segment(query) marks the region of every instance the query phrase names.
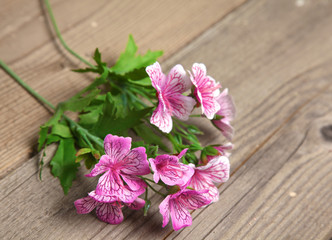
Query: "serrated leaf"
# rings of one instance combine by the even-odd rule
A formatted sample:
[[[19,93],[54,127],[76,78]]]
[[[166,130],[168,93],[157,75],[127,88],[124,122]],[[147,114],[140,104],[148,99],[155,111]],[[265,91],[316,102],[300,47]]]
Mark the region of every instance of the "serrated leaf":
[[[61,137],[57,135],[49,135],[46,142],[46,145],[51,145],[49,144],[57,142],[61,140]]]
[[[66,138],[70,138],[74,137],[72,135],[69,127],[65,125],[61,124],[55,124],[52,128],[51,134],[52,133],[54,135],[61,136],[59,137]]]
[[[108,94],[105,103],[103,110],[103,113],[99,119],[97,124],[95,126],[94,131],[99,137],[103,138],[110,133],[116,135],[121,135],[125,136],[130,128],[134,127],[140,123],[142,118],[149,112],[150,112],[152,108],[146,108],[142,110],[133,110],[127,113],[127,115],[118,118],[117,112],[117,107],[114,103],[110,94]]]
[[[110,68],[111,71],[118,74],[124,74],[133,71],[133,70],[142,68],[152,64],[156,62],[157,58],[161,56],[164,53],[161,51],[155,51],[153,52],[149,50],[145,55],[136,55],[137,50],[137,46],[134,41],[132,35],[129,35],[127,46],[125,50],[126,51],[122,53],[114,66]]]
[[[54,114],[43,126],[43,127],[52,126],[58,123],[62,116],[64,112],[63,108],[59,107],[57,107]]]
[[[79,164],[75,162],[76,158],[75,154],[76,150],[74,144],[74,139],[61,139],[57,150],[50,163],[52,167],[51,171],[54,176],[59,178],[62,187],[65,194],[67,194],[69,189],[72,185],[72,181],[76,178],[76,174],[78,170]]]
[[[61,103],[60,107],[65,111],[67,110],[69,111],[78,112],[83,111],[84,108],[88,106],[93,99],[97,96],[100,91],[99,89],[94,89],[94,90],[90,92],[90,93],[83,97],[76,97],[76,96],[72,98],[67,101]]]
[[[79,116],[80,121],[79,122],[80,125],[88,129],[91,129],[97,122],[101,113],[102,113],[106,96],[107,95],[99,95],[92,101],[91,101],[90,105],[83,109],[85,113],[81,113]]]

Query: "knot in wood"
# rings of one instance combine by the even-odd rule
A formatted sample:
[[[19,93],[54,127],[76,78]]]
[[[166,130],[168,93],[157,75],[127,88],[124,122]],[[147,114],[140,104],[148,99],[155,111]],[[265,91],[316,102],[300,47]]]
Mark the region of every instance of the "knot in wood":
[[[327,125],[329,126],[325,126],[321,128],[321,133],[326,141],[331,141],[332,143],[332,125]]]

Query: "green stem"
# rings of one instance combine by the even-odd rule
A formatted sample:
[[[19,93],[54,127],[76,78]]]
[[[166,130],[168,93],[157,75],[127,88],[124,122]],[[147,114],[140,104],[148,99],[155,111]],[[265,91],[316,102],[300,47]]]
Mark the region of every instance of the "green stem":
[[[2,61],[0,59],[0,66],[14,79],[23,87],[32,95],[37,99],[48,106],[49,107],[54,110],[55,110],[55,106],[43,97],[40,95],[35,91],[27,84],[11,69]]]
[[[104,148],[103,141],[98,137],[90,133],[89,131],[82,127],[77,123],[68,117],[69,116],[63,115],[64,118],[72,125],[81,131],[85,133],[88,138],[96,143],[102,148]]]
[[[47,8],[48,14],[49,12],[50,19],[57,35],[57,36],[59,39],[64,48],[70,53],[82,62],[89,66],[90,67],[94,69],[96,68],[95,66],[90,63],[82,57],[75,52],[70,48],[69,47],[64,40],[59,30],[53,14],[53,12],[51,8],[50,4],[48,0],[45,0],[45,4]]]
[[[152,187],[149,183],[145,181],[145,182],[151,189],[152,190],[156,193],[164,197],[168,196],[164,194],[162,193],[161,193]]]
[[[11,69],[1,60],[0,61],[0,66],[15,80],[26,90],[34,97],[41,102],[45,104],[53,110],[55,110],[56,109],[54,105],[50,103],[50,102],[40,95],[35,91],[27,84]],[[90,133],[86,129],[82,127],[74,121],[67,116],[63,115],[64,118],[71,124],[86,134],[86,136],[103,148],[103,144],[101,139]]]
[[[195,114],[193,115],[188,116],[190,117],[202,117],[202,115],[200,114]]]

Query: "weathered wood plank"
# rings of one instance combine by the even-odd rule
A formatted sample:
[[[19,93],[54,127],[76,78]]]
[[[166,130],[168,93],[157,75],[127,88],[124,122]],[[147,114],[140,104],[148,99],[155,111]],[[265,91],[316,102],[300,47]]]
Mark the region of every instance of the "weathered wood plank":
[[[24,226],[31,225],[41,237],[66,238],[75,237],[100,239],[104,237],[124,239],[155,238],[169,237],[199,239],[205,237],[218,239],[223,235],[234,239],[238,236],[251,238],[268,236],[270,230],[280,229],[276,232],[271,232],[271,239],[283,230],[286,236],[296,238],[301,232],[301,227],[306,226],[306,238],[316,233],[315,225],[309,225],[319,216],[319,221],[327,221],[319,238],[329,237],[331,228],[329,219],[328,199],[330,192],[327,192],[331,178],[329,171],[331,167],[325,155],[318,161],[317,166],[323,168],[322,175],[326,175],[321,183],[317,185],[318,175],[313,174],[313,181],[309,182],[301,173],[314,173],[304,162],[317,154],[322,154],[328,143],[323,144],[317,134],[322,124],[327,125],[331,116],[325,112],[330,109],[330,105],[324,104],[332,99],[323,91],[330,92],[331,70],[330,65],[332,42],[328,32],[331,21],[331,5],[322,1],[298,8],[288,1],[254,1],[245,5],[234,12],[183,50],[167,61],[168,67],[178,62],[183,63],[189,68],[193,61],[205,62],[211,75],[222,82],[225,87],[229,87],[238,107],[238,117],[235,125],[238,130],[235,140],[237,148],[232,157],[234,175],[229,182],[221,188],[222,194],[219,202],[193,214],[195,218],[193,226],[177,233],[171,231],[171,226],[161,229],[161,217],[158,211],[158,206],[154,205],[147,220],[141,217],[141,212],[137,212],[126,218],[122,225],[112,226],[97,222],[93,216],[77,216],[71,204],[73,200],[84,195],[94,185],[81,177],[76,183],[73,190],[68,197],[62,197],[57,181],[47,176],[44,184],[39,185],[31,179],[4,200],[4,209],[17,211],[17,194],[28,195],[23,189],[31,185],[35,196],[28,196],[30,201],[25,206],[33,210],[26,210],[21,212],[26,222]],[[299,194],[292,200],[297,200],[299,209],[288,214],[276,200],[281,199],[281,203],[294,204],[287,198],[290,190]],[[214,138],[218,143],[222,138],[213,129],[203,126],[210,134],[203,140],[208,142]],[[7,216],[7,223],[22,229],[20,222],[15,220],[16,215]],[[296,227],[284,229],[295,218],[299,218],[304,215]],[[307,210],[310,202],[314,200],[317,211]],[[318,200],[314,194],[322,188],[323,197]],[[304,144],[294,153],[296,148],[304,138]],[[51,216],[40,216],[46,209]],[[304,200],[299,199],[305,192],[309,193]],[[303,133],[306,128],[310,129],[305,139]],[[324,110],[319,114],[319,107],[323,104]],[[45,203],[41,212],[39,208],[41,202]],[[285,219],[280,228],[275,225]],[[27,235],[34,237],[32,232],[23,232]],[[47,188],[55,188],[56,194]],[[42,219],[34,223],[31,219]],[[49,199],[43,197],[49,192]],[[267,218],[270,225],[264,225]],[[328,215],[319,214],[324,210]],[[298,172],[291,174],[299,166]],[[6,177],[1,182],[5,185]],[[44,223],[45,229],[39,224]],[[280,215],[273,215],[280,211]],[[262,220],[258,222],[255,217]],[[19,169],[15,174],[23,170]]]
[[[220,200],[216,205],[194,213],[194,223],[192,229],[186,229],[179,233],[170,233],[170,239],[217,239],[221,236],[225,239],[324,239],[328,236],[331,237],[332,219],[332,210],[330,206],[330,200],[332,196],[331,170],[332,144],[324,139],[321,133],[322,127],[331,126],[332,122],[331,107],[332,87],[332,71],[327,67],[332,63],[331,61],[318,69],[299,78],[303,84],[310,84],[317,93],[312,99],[306,102],[290,116],[285,123],[268,142],[253,155],[232,177],[229,182],[222,186]],[[318,82],[324,82],[325,86],[317,88]],[[195,227],[201,231],[194,231]],[[311,81],[303,81],[307,78]]]
[[[124,49],[129,33],[133,34],[142,53],[149,49],[164,49],[166,58],[172,55],[198,35],[246,0],[198,1],[194,4],[190,1],[136,1],[122,0],[112,1],[74,0],[68,1],[58,0],[51,2],[60,29],[67,43],[80,54],[90,59],[95,47],[100,48],[106,61],[110,63],[114,62],[120,52]],[[29,84],[38,92],[55,104],[70,97],[92,81],[90,77],[70,72],[70,68],[78,68],[79,62],[67,54],[58,44],[54,45],[53,37],[50,33],[41,1],[29,1],[28,5],[24,0],[16,0],[10,1],[0,0],[0,55],[2,60],[6,62]],[[39,125],[43,124],[50,116],[48,112],[18,85],[0,70],[0,105],[0,178],[21,164],[35,153],[32,146],[36,143]]]

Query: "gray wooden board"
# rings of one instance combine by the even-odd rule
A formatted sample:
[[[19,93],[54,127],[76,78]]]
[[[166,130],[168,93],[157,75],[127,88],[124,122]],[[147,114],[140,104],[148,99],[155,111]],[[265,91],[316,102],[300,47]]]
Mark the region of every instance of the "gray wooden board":
[[[142,212],[125,211],[125,220],[121,225],[113,226],[97,221],[94,215],[76,215],[72,202],[81,197],[93,188],[95,182],[80,176],[68,196],[63,196],[57,180],[53,179],[46,170],[43,184],[34,175],[37,158],[32,159],[0,182],[6,197],[1,200],[1,236],[10,237],[69,239],[116,239],[159,239],[165,237],[183,239],[329,239],[332,233],[331,204],[331,142],[322,137],[321,129],[332,124],[331,108],[332,58],[332,40],[330,33],[332,18],[331,10],[332,3],[327,1],[306,1],[303,6],[294,1],[274,1],[249,1],[231,13],[186,47],[162,64],[168,68],[179,62],[189,69],[193,62],[204,62],[207,66],[209,74],[221,82],[224,87],[228,87],[236,102],[238,115],[234,124],[237,131],[234,141],[236,148],[231,158],[232,166],[232,176],[229,182],[220,187],[221,199],[218,203],[193,212],[193,226],[177,232],[172,231],[171,226],[161,229],[161,216],[158,211],[159,196],[153,196],[153,206],[147,218],[142,218]],[[200,125],[207,133],[202,142],[221,142],[223,138],[207,122]],[[17,183],[11,183],[17,179]]]

